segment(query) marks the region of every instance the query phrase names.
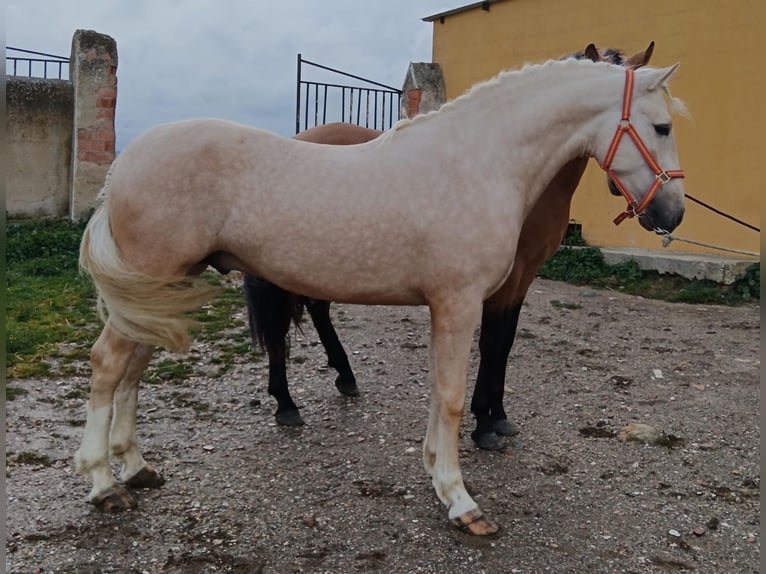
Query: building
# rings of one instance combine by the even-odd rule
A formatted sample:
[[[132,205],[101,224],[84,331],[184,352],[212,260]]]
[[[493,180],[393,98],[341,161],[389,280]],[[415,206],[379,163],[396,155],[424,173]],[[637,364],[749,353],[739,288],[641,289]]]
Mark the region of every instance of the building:
[[[475,83],[488,79],[504,69],[521,67],[525,63],[539,62],[584,49],[591,41],[601,48],[619,48],[630,54],[645,49],[651,40],[656,42],[651,64],[660,67],[682,62],[671,83],[672,93],[685,101],[692,115],[691,119],[676,117],[674,127],[681,165],[686,172],[686,193],[754,226],[760,228],[760,198],[763,191],[763,175],[757,165],[762,158],[764,114],[759,87],[764,81],[759,62],[766,49],[766,4],[757,0],[729,0],[714,2],[689,2],[685,0],[640,0],[609,5],[600,0],[491,0],[473,3],[423,19],[433,24],[433,62],[441,64],[448,100],[457,97]],[[581,225],[587,243],[597,246],[661,249],[661,239],[646,232],[632,219],[616,227],[611,221],[624,205],[624,199],[610,196],[605,184],[605,175],[592,161],[572,202],[572,219]],[[760,234],[688,201],[685,220],[673,235],[722,247],[760,252]],[[710,248],[675,241],[667,249],[676,251],[721,253]]]

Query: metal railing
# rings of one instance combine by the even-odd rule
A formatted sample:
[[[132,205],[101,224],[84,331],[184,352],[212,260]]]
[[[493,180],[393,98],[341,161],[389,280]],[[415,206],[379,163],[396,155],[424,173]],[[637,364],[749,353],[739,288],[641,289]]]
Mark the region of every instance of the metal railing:
[[[400,119],[400,113],[402,91],[393,87],[303,59],[301,54],[297,54],[296,118],[295,129],[296,133],[314,126],[339,121],[382,130],[389,128]],[[303,79],[303,64],[362,82],[364,85],[357,85],[311,81]]]
[[[6,75],[64,79],[68,77],[69,58],[61,56],[6,46]],[[15,54],[28,54],[26,55],[13,55]]]

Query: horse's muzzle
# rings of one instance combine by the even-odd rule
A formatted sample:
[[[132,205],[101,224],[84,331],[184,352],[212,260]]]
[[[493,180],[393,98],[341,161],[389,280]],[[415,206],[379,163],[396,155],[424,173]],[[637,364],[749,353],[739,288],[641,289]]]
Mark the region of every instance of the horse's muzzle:
[[[666,212],[660,213],[650,204],[643,212],[638,215],[638,221],[643,228],[649,231],[657,232],[658,230],[669,233],[676,229],[683,219],[684,213],[684,209],[673,212]]]

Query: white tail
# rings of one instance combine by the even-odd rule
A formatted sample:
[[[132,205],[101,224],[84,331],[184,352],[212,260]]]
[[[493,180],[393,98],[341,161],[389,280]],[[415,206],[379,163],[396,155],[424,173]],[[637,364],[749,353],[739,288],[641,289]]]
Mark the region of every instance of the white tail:
[[[188,329],[196,323],[183,315],[198,308],[212,298],[220,289],[201,280],[185,277],[170,281],[151,277],[136,271],[130,270],[122,260],[112,236],[107,207],[109,201],[105,201],[92,216],[84,232],[80,248],[79,267],[89,274],[97,288],[99,316],[106,322],[107,314],[111,326],[124,337],[137,342],[161,346],[173,351],[186,352],[190,344]]]

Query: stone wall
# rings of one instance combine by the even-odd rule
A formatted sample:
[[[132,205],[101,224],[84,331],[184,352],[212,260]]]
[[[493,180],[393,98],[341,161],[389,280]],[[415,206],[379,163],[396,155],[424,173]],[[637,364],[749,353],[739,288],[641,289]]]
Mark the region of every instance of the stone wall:
[[[74,112],[74,102],[72,85],[70,81],[10,76],[6,78],[6,94],[7,118],[6,209],[10,218],[62,217],[68,213],[68,193],[71,176],[72,131]]]
[[[103,184],[105,176],[115,156],[115,133],[114,122],[117,94],[117,53],[114,38],[92,31],[77,30],[73,37],[70,64],[70,80],[60,80],[7,76],[8,140],[6,194],[6,215],[12,219],[37,218],[43,217],[79,219],[95,206],[97,195]]]

